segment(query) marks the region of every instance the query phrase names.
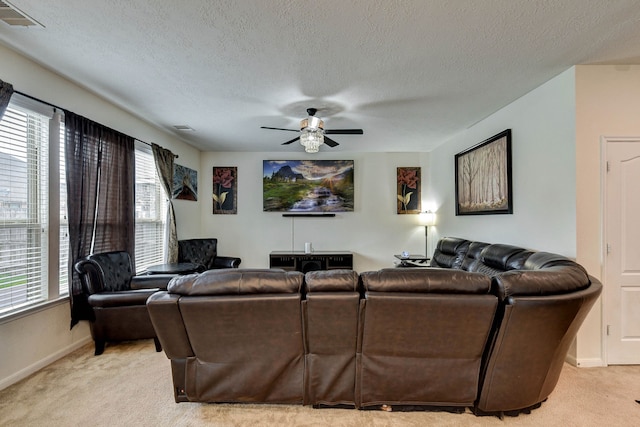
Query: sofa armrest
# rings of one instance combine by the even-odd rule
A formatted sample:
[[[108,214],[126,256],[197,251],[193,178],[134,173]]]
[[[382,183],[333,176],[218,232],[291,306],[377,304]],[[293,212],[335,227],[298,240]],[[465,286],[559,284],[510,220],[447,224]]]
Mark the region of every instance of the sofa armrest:
[[[89,295],[102,292],[104,288],[103,276],[99,267],[95,261],[83,259],[75,263],[74,268],[78,274],[82,283],[84,293]]]
[[[213,268],[238,268],[241,262],[241,259],[236,257],[216,256],[215,260],[214,258]]]
[[[132,277],[131,281],[130,286],[132,290],[143,289],[151,289],[156,288],[162,290],[166,290],[169,282],[173,277],[177,276],[177,274],[152,274],[148,275],[144,275],[136,276]]]
[[[89,296],[88,299],[89,305],[95,309],[98,308],[113,308],[120,307],[143,306],[145,305],[148,298],[153,294],[159,290],[155,287],[150,289],[142,289],[125,291],[96,293]]]
[[[147,301],[147,307],[151,321],[164,351],[169,359],[183,359],[194,356],[178,304],[181,295],[171,294],[165,291],[159,291],[150,296]]]

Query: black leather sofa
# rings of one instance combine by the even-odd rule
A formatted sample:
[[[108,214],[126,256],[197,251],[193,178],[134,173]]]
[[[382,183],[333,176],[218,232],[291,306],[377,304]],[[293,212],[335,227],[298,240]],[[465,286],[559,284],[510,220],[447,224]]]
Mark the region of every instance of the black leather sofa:
[[[538,252],[510,245],[473,242],[461,238],[450,237],[439,240],[431,265],[437,267],[484,274],[492,279],[491,294],[498,297],[499,303],[494,322],[492,334],[487,345],[481,376],[480,388],[474,409],[477,414],[513,413],[537,407],[550,395],[556,385],[569,348],[575,337],[580,326],[602,291],[602,284],[586,272],[582,266],[563,256],[546,252]]]
[[[516,414],[539,406],[555,387],[569,347],[582,322],[602,290],[600,283],[567,257],[505,245],[493,245],[448,237],[439,241],[431,268],[392,268],[359,274],[350,270],[333,270],[302,273],[277,270],[233,269],[212,271],[172,279],[167,290],[153,294],[146,303],[160,342],[171,363],[176,401],[281,403],[362,408],[391,407],[401,409],[433,408],[460,411],[470,407],[477,414]]]

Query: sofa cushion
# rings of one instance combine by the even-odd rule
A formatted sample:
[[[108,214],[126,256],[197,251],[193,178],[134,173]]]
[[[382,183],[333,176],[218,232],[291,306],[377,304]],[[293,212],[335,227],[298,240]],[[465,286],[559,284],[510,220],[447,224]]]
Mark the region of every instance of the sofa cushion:
[[[200,238],[196,239],[178,240],[178,262],[187,262],[199,264],[203,266],[203,269],[208,270],[214,268],[214,263],[217,256],[217,238]]]
[[[130,282],[133,274],[130,255],[124,251],[113,251],[103,253],[93,254],[88,257],[89,262],[93,264],[96,269],[102,271],[103,279],[102,283],[104,287],[103,291],[113,292],[130,290]]]
[[[474,271],[475,269],[474,265],[481,263],[481,253],[483,249],[489,245],[489,243],[481,242],[471,242],[463,260],[461,267],[463,270],[470,271]]]
[[[523,268],[529,270],[547,268],[552,266],[563,265],[577,266],[582,268],[579,264],[564,256],[557,254],[546,252],[540,251],[532,254],[526,261]]]
[[[393,269],[389,268],[371,272],[365,272],[361,274],[362,281],[365,291],[386,292],[448,293],[472,294],[489,294],[491,287],[491,280],[488,276],[477,273],[466,272],[461,270],[432,268],[422,269]]]
[[[352,270],[336,269],[338,270],[319,270],[307,272],[305,275],[305,280],[307,292],[339,292],[343,291],[348,292],[353,292],[357,291],[358,279],[358,273]]]
[[[500,269],[504,271],[508,270],[508,263],[511,258],[525,251],[525,249],[520,247],[504,244],[491,244],[482,251],[481,257],[484,264],[492,268]]]
[[[170,282],[167,288],[170,293],[185,295],[231,295],[277,293],[297,293],[301,291],[304,275],[300,272],[288,272],[277,269],[240,269],[233,268],[212,270],[201,273],[175,277]]]
[[[576,264],[574,265],[558,265],[536,270],[515,270],[506,272],[493,278],[494,282],[494,288],[493,292],[502,300],[512,296],[540,296],[564,294],[581,290],[587,288],[590,284],[590,279],[582,267]]]
[[[144,306],[148,298],[161,289],[140,289],[138,290],[112,292],[107,292],[97,293],[89,295],[88,301],[92,308],[99,308],[118,307],[139,305]]]
[[[503,272],[515,269],[522,269],[526,260],[533,252],[520,247],[504,244],[490,244],[483,249],[480,256],[480,261],[469,265],[469,271],[473,271],[485,274],[490,276],[494,276]]]
[[[470,242],[464,239],[453,237],[446,237],[441,239],[440,239],[434,252],[431,265],[437,267],[460,269]]]

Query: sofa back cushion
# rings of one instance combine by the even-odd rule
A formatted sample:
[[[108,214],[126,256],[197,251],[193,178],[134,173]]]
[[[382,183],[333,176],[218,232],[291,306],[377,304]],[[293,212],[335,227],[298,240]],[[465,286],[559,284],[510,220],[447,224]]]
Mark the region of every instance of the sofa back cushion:
[[[522,269],[530,270],[541,269],[556,266],[565,265],[578,267],[583,269],[583,267],[567,257],[557,254],[540,251],[532,254],[526,261]]]
[[[434,267],[451,268],[457,269],[461,268],[462,263],[469,246],[469,241],[464,239],[453,237],[446,237],[439,240],[433,255],[430,265]]]
[[[563,294],[574,292],[587,288],[591,284],[588,276],[580,266],[555,266],[539,270],[513,270],[494,277],[494,293],[502,300],[515,296],[545,296]]]
[[[204,273],[175,277],[168,286],[168,294],[178,298],[177,303],[187,338],[194,355],[185,361],[185,394],[189,400],[209,402],[236,402],[303,403],[304,348],[301,301],[302,273],[265,269],[229,269],[208,270]]]
[[[209,295],[235,295],[281,293],[300,293],[304,276],[301,272],[288,272],[277,269],[241,269],[231,268],[227,269],[208,270],[202,273],[175,277],[169,283],[167,288],[169,292],[186,296]]]
[[[494,276],[506,271],[523,268],[525,261],[533,252],[520,247],[504,244],[490,244],[483,248],[480,257],[480,262],[476,262],[469,266],[469,271],[473,271],[485,274],[490,276]]]
[[[198,239],[190,239],[178,241],[178,262],[185,262],[194,263],[202,265],[204,270],[208,270],[213,268],[215,259],[217,255],[217,238],[200,238]]]
[[[384,403],[391,405],[428,405],[471,406],[477,396],[480,366],[486,343],[489,338],[498,299],[489,293],[491,278],[485,275],[453,269],[428,268],[424,269],[409,269],[395,268],[360,274],[366,292],[361,317],[361,361],[358,402],[362,407],[377,406]]]
[[[489,245],[489,243],[481,242],[471,242],[463,260],[461,267],[461,269],[468,271],[476,271],[476,264],[481,263],[481,253],[483,249]]]
[[[307,272],[305,276],[306,292],[356,292],[358,283],[358,273],[352,270],[336,269],[338,270],[320,270]]]
[[[185,393],[190,400],[209,402],[255,402],[278,403],[302,403],[304,355],[300,295],[292,293],[263,294],[181,296],[178,303],[185,330],[195,357],[186,359],[185,374]]]
[[[130,290],[130,284],[133,273],[132,261],[128,252],[124,251],[114,251],[110,252],[94,254],[88,257],[89,262],[94,265],[102,279],[97,281],[102,284],[102,290],[94,289],[95,292],[114,292]]]
[[[358,274],[351,270],[319,270],[306,273],[305,279],[307,291],[303,305],[303,322],[306,353],[305,358],[305,405],[344,405],[355,406],[356,361],[360,296],[358,292]]]
[[[388,292],[413,293],[473,294],[489,294],[491,286],[491,279],[486,275],[459,270],[434,268],[422,269],[411,269],[389,268],[377,271],[361,273],[361,278],[365,292]]]

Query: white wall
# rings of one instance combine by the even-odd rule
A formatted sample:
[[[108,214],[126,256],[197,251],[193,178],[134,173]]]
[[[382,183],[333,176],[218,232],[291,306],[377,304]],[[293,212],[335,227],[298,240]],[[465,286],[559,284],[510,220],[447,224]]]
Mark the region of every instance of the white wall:
[[[354,252],[354,269],[359,272],[394,266],[394,256],[405,250],[412,253],[424,253],[425,242],[424,227],[418,226],[417,215],[397,215],[396,210],[396,167],[425,166],[429,154],[403,153],[334,153],[322,152],[311,156],[298,149],[290,153],[260,153],[208,152],[201,155],[201,172],[204,182],[199,197],[202,201],[202,237],[218,237],[218,251],[220,255],[238,256],[242,258],[242,267],[264,268],[269,266],[269,252],[276,250],[304,250],[304,242],[312,242],[316,251],[343,250]],[[283,159],[315,159],[354,160],[355,176],[355,212],[338,213],[332,218],[284,218],[281,213],[263,212],[262,199],[262,174],[263,160],[278,160]],[[238,166],[238,215],[212,215],[212,170],[214,166]]]
[[[178,162],[195,169],[199,163],[199,151],[183,143],[166,133],[96,96],[90,92],[51,72],[0,44],[0,79],[13,85],[16,90],[84,116],[149,143],[155,142],[179,155]],[[68,302],[46,308],[41,311],[0,323],[0,389],[22,378],[89,341],[89,330],[85,321],[69,331],[70,319]],[[184,216],[188,215],[193,218],[192,222],[183,221],[178,232],[198,234],[200,225],[199,210],[188,210],[189,207],[177,202],[176,207],[177,215]]]
[[[569,70],[529,93],[448,141],[430,153],[430,180],[426,197],[437,206],[438,220],[435,230],[440,237],[453,236],[488,242],[512,244],[538,250],[550,251],[572,257],[576,255],[575,157],[574,70]],[[455,188],[454,155],[506,129],[512,129],[512,148],[513,214],[455,216]]]
[[[452,236],[495,243],[506,243],[533,249],[553,252],[577,259],[576,194],[576,123],[575,114],[576,102],[575,69],[571,68],[443,144],[431,153],[431,178],[427,198],[432,199],[438,207],[437,237]],[[508,128],[512,129],[513,215],[455,216],[454,155]],[[577,365],[598,365],[602,361],[593,354],[599,354],[599,348],[593,348],[593,336],[599,336],[600,324],[589,319],[599,317],[600,307],[595,307],[569,352],[568,360]],[[597,272],[585,265],[592,275]],[[585,346],[583,340],[591,343]]]
[[[575,258],[593,276],[602,280],[601,207],[601,136],[640,136],[640,65],[581,65],[570,69],[469,129],[431,153],[430,183],[428,196],[441,206],[437,230],[440,236],[455,235],[478,240],[505,242],[559,253]],[[507,128],[513,128],[514,216],[454,217],[453,154]],[[598,366],[605,363],[603,336],[604,315],[601,297],[584,321],[569,355],[570,360],[581,366]]]
[[[71,330],[69,329],[70,323],[70,311],[68,301],[64,300],[41,311],[0,323],[0,379],[0,390],[26,377],[83,345],[91,341],[88,323],[82,322]]]

